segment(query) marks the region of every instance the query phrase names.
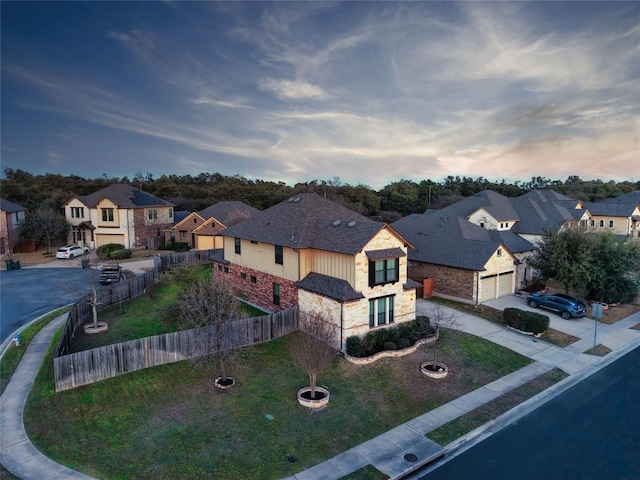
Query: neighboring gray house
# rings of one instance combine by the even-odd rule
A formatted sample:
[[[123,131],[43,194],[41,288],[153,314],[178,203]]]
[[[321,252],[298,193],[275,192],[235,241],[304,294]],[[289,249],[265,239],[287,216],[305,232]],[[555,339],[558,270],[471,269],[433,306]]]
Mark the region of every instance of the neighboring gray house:
[[[634,238],[640,238],[640,191],[633,191],[617,197],[606,199],[600,202],[591,202],[585,203],[585,207],[591,212],[590,231],[595,232],[608,230],[617,235],[626,236]]]
[[[425,288],[432,284],[433,292],[439,296],[453,298],[469,303],[476,304],[505,295],[512,294],[524,281],[524,266],[520,269],[521,261],[518,257],[533,250],[533,245],[512,232],[485,229],[468,221],[464,218],[435,211],[429,211],[424,214],[413,214],[394,222],[391,226],[412,244],[413,248],[408,250],[408,277],[421,283],[426,279]],[[492,219],[513,221],[512,213],[505,209],[500,212],[488,205],[482,205],[483,210],[492,212]]]

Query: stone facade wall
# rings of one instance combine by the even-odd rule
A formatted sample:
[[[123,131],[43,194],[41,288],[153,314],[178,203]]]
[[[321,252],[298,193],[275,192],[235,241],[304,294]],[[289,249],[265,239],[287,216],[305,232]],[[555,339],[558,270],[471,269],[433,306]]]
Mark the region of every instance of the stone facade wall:
[[[276,311],[288,308],[298,304],[298,291],[293,282],[270,274],[252,269],[245,266],[230,264],[224,265],[219,263],[214,265],[214,275],[220,276],[230,283],[231,286],[240,293],[242,297],[249,299],[251,302],[268,311]],[[276,283],[280,285],[280,305],[273,304],[273,284]],[[255,283],[250,280],[253,275],[256,279]],[[243,273],[246,278],[241,278]]]
[[[476,276],[474,271],[446,266],[410,261],[408,269],[408,273],[410,278],[420,282],[425,278],[434,278],[434,293],[446,295],[466,300],[468,302],[475,302],[477,295]]]

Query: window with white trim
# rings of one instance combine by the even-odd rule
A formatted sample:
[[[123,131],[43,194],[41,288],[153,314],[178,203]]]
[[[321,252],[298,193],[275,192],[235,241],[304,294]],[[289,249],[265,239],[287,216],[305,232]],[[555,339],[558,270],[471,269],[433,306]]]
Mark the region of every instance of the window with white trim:
[[[103,208],[101,209],[102,221],[107,222],[113,222],[114,220],[114,209],[112,208]]]
[[[393,295],[369,299],[369,326],[372,328],[383,325],[394,323],[394,302],[395,296]]]

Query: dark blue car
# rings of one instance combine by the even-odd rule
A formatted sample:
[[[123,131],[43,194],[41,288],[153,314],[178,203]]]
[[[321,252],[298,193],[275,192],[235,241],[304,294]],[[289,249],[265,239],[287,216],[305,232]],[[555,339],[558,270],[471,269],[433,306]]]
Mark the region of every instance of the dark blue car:
[[[577,318],[586,317],[586,308],[583,302],[567,295],[561,294],[531,294],[527,299],[527,303],[530,307],[535,308],[541,307],[558,312],[563,319]]]

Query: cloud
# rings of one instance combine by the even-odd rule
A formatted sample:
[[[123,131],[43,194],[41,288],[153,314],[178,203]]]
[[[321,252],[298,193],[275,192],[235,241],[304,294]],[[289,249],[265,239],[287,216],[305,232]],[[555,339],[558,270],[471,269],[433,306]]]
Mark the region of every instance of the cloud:
[[[279,80],[271,78],[264,78],[259,81],[258,86],[261,91],[268,91],[272,92],[281,99],[290,99],[297,100],[306,99],[323,100],[328,97],[327,93],[321,88],[306,82],[299,81]]]

